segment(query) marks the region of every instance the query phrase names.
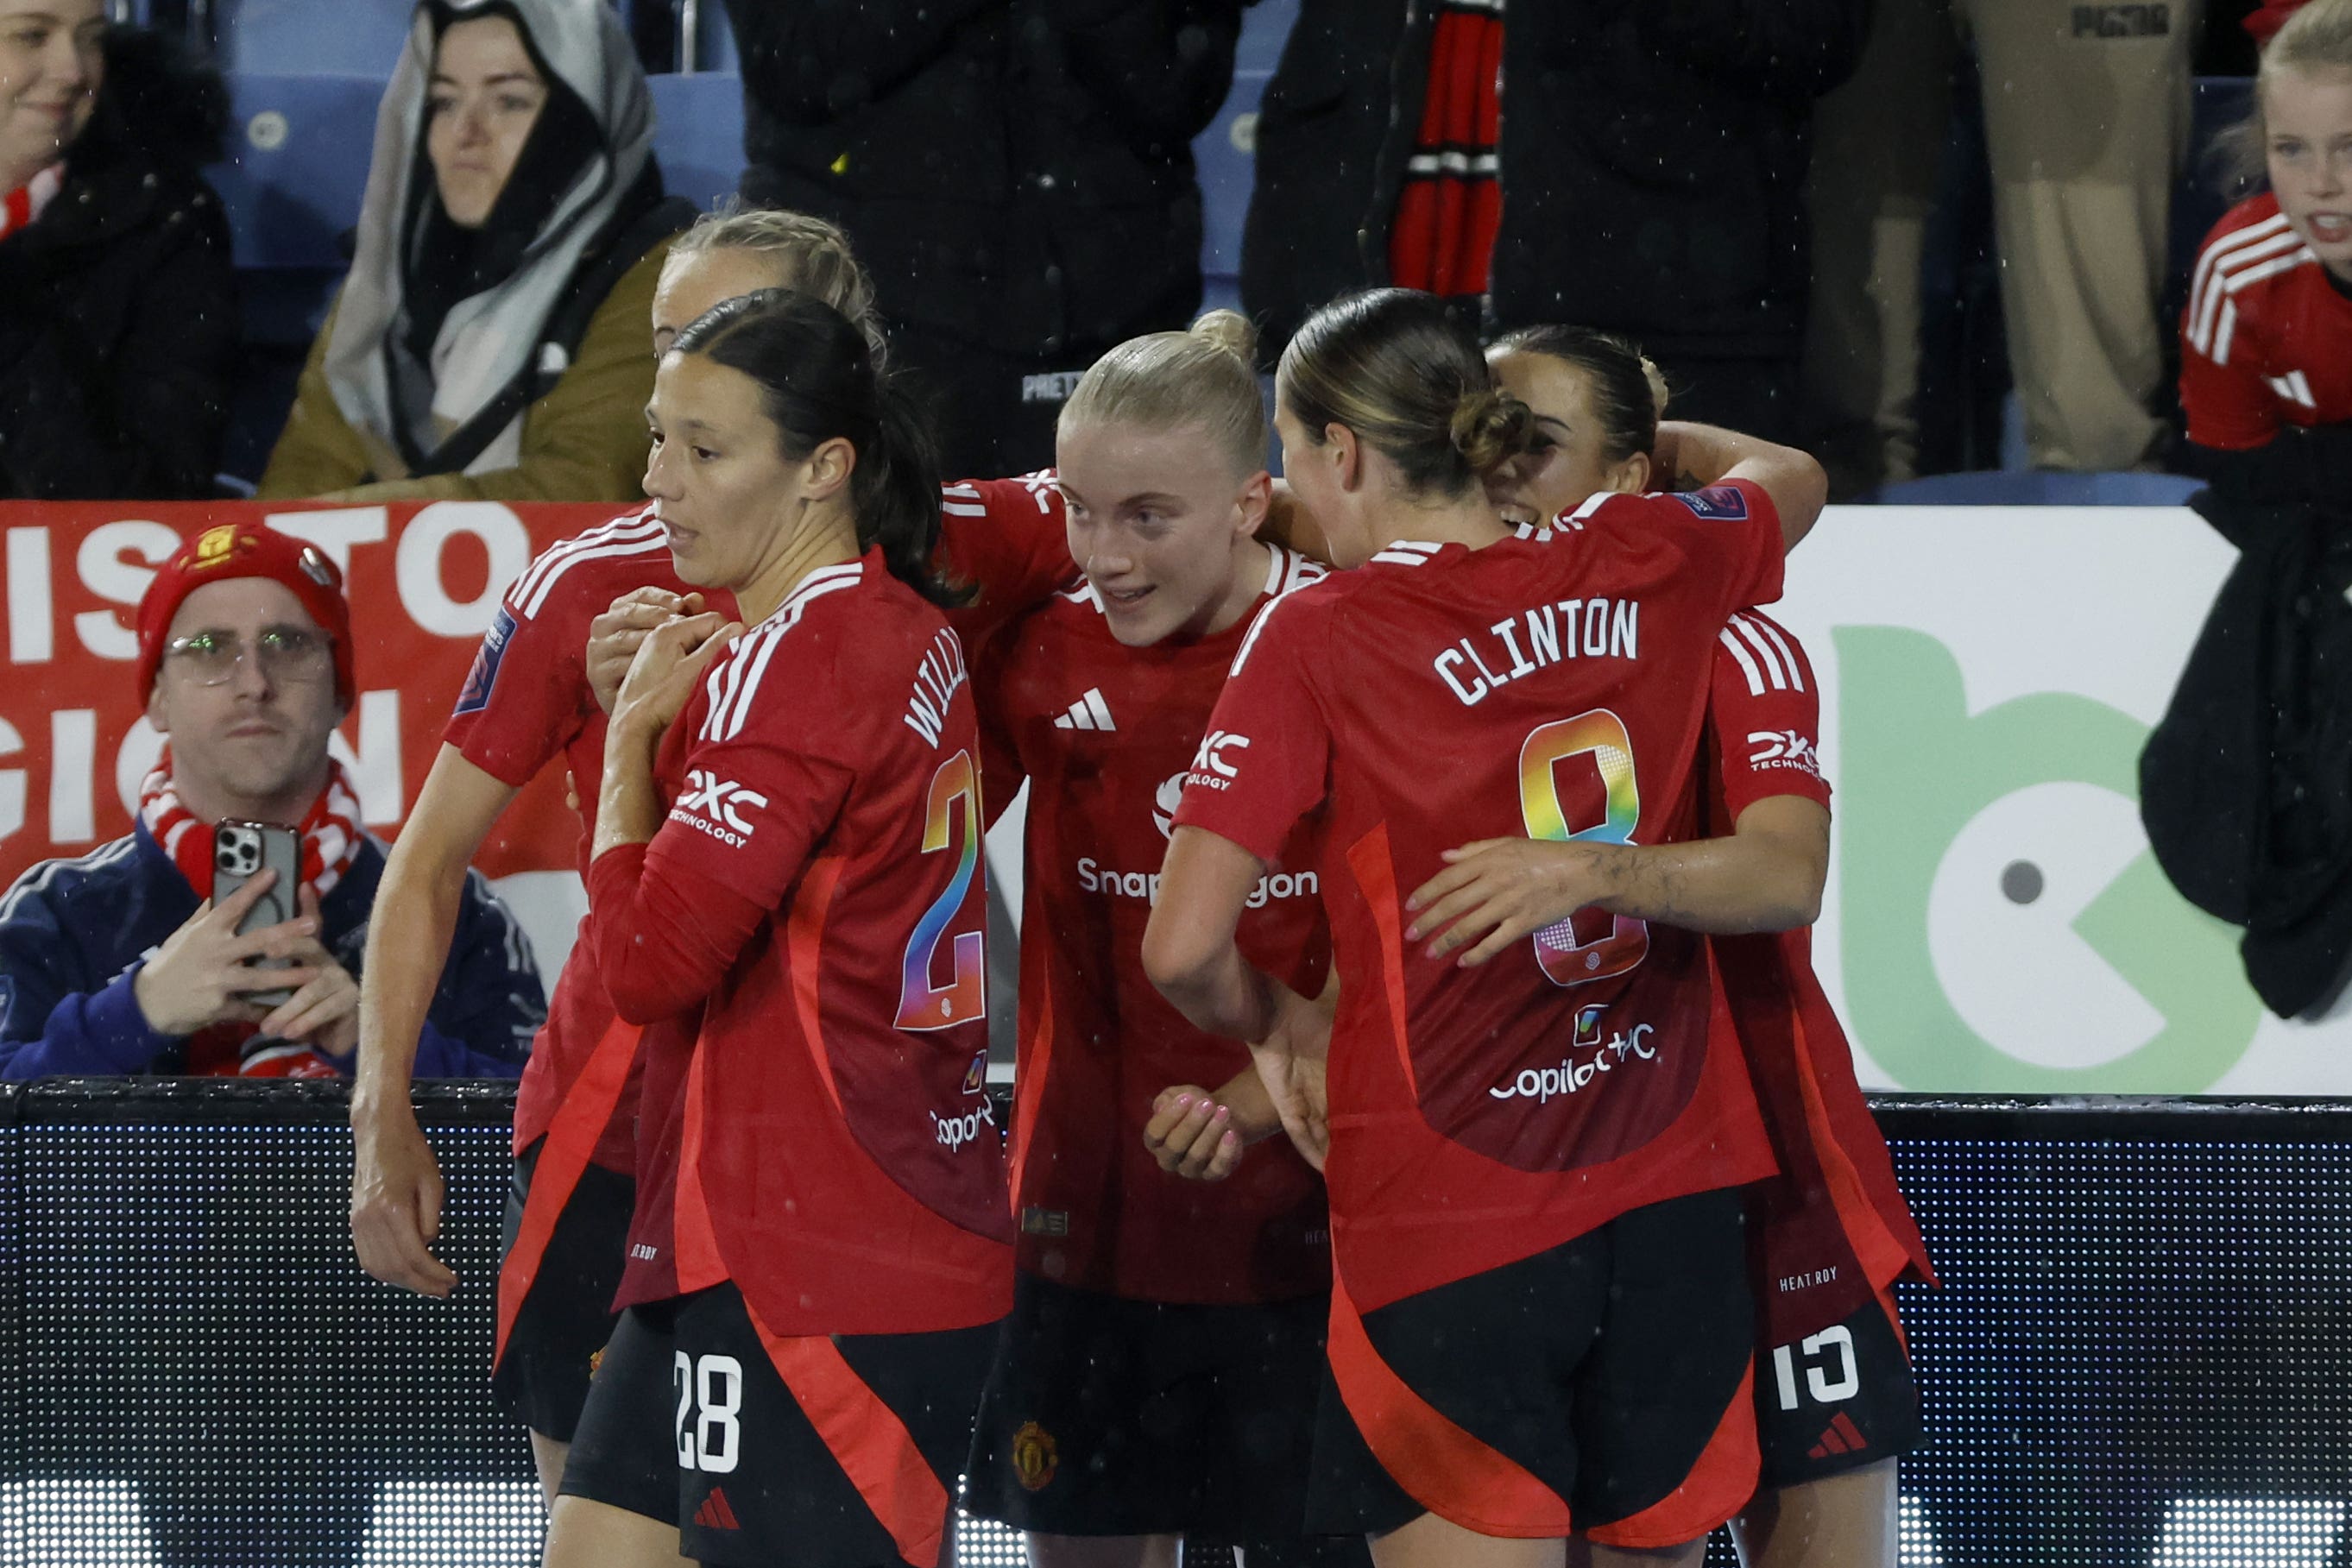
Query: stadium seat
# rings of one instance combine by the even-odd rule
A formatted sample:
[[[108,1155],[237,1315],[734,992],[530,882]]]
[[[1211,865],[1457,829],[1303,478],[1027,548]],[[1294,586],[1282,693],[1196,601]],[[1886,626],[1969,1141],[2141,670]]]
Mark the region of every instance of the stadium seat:
[[[668,192],[689,198],[706,209],[736,188],[743,164],[743,106],[740,78],[731,74],[661,74],[648,78],[656,110],[655,150]]]
[[[739,72],[739,57],[724,0],[691,0],[694,15],[688,16],[689,0],[616,0],[637,39],[649,75],[680,71],[678,39],[691,26],[695,34],[691,52],[692,67],[682,75],[696,72],[728,74]],[[649,18],[647,13],[667,14],[657,18]]]
[[[1243,25],[1236,49],[1236,72],[1272,73],[1297,16],[1299,0],[1261,0],[1244,13]]]
[[[1210,277],[1237,278],[1240,271],[1242,233],[1254,181],[1254,140],[1258,110],[1269,73],[1262,70],[1237,71],[1233,87],[1214,122],[1194,141],[1192,148],[1203,200],[1202,269]]]
[[[238,268],[268,270],[344,269],[341,236],[357,223],[385,78],[378,75],[240,74],[229,77],[234,116],[228,141],[228,161],[205,171],[227,207]]]
[[[415,0],[215,0],[212,16],[216,63],[226,72],[270,74],[320,73],[372,75],[380,82],[388,77],[409,35]]]
[[[2095,507],[2099,506],[2168,507],[2179,505],[2202,486],[2200,481],[2179,475],[2137,472],[2074,473],[2037,470],[1990,470],[1938,475],[1885,487],[1871,497],[1876,504],[1916,506]]]

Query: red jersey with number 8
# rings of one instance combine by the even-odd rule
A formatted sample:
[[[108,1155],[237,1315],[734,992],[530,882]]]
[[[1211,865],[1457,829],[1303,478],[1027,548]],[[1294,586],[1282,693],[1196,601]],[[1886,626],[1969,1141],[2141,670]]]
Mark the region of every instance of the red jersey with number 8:
[[[1768,1176],[1774,1165],[1703,938],[1587,909],[1473,969],[1405,941],[1405,897],[1444,867],[1444,851],[1498,837],[1656,845],[1694,835],[1696,773],[1717,633],[1732,608],[1778,596],[1782,549],[1775,508],[1760,488],[1739,482],[1686,495],[1598,497],[1545,534],[1479,549],[1398,541],[1361,566],[1277,601],[1246,639],[1191,770],[1178,822],[1220,834],[1271,862],[1302,817],[1324,810],[1320,877],[1342,984],[1328,1072],[1331,1147],[1327,1166],[1338,1286],[1359,1312],[1542,1252],[1633,1208]]]

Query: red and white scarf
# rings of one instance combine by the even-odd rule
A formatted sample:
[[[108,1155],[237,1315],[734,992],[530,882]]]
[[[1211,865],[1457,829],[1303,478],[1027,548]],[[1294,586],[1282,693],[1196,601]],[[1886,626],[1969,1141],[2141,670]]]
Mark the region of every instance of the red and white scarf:
[[[185,1070],[189,1074],[328,1078],[337,1076],[335,1069],[301,1042],[260,1040],[252,1024],[222,1023],[199,1030],[186,1041]],[[362,841],[359,805],[341,764],[331,760],[329,780],[300,825],[302,883],[322,900],[353,864]],[[209,897],[213,876],[214,830],[186,809],[173,786],[169,748],[142,784],[139,817],[200,897]]]
[[[65,165],[59,161],[40,171],[25,185],[0,196],[0,240],[36,222],[64,183]]]
[[[329,781],[299,826],[302,843],[302,883],[322,900],[354,862],[362,839],[360,808],[341,764],[331,759]],[[142,785],[139,817],[202,899],[210,896],[214,870],[214,835],[212,826],[197,819],[178,798],[172,775],[169,747]]]
[[[1502,206],[1498,149],[1505,0],[1438,0],[1433,28],[1423,116],[1390,236],[1391,282],[1454,298],[1481,297],[1488,291],[1490,264]]]

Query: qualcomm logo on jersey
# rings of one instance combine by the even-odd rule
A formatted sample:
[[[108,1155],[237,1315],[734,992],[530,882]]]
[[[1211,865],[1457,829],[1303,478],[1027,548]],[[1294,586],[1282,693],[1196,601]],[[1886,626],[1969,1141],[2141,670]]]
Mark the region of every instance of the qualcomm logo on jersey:
[[[973,1110],[960,1116],[942,1117],[936,1113],[927,1113],[934,1124],[936,1142],[952,1154],[967,1145],[978,1142],[983,1125],[993,1132],[995,1128],[992,1101],[983,1098]]]
[[[670,816],[711,835],[732,847],[741,847],[755,829],[740,812],[768,806],[768,798],[731,781],[720,779],[708,769],[689,769],[687,791],[673,807]]]
[[[1206,788],[1221,790],[1229,788],[1229,781],[1238,777],[1238,759],[1235,754],[1248,747],[1252,742],[1248,737],[1224,731],[1211,731],[1202,739],[1192,765],[1190,779]]]
[[[1754,749],[1749,759],[1750,767],[1795,769],[1818,777],[1822,776],[1818,753],[1811,741],[1800,731],[1749,732],[1747,739]]]
[[[1163,781],[1156,791],[1152,816],[1155,826],[1164,838],[1172,837],[1173,818],[1180,807],[1188,773],[1180,771]]]

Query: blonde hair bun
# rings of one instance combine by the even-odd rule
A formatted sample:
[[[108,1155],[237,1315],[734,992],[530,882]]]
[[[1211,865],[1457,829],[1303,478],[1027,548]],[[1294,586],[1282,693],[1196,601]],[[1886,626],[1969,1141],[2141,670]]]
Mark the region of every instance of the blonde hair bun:
[[[1255,367],[1259,336],[1248,318],[1232,309],[1217,308],[1203,313],[1190,326],[1189,334],[1233,355],[1245,364]]]

